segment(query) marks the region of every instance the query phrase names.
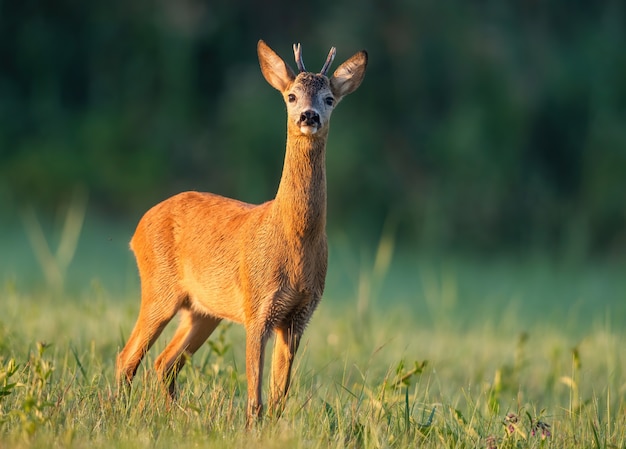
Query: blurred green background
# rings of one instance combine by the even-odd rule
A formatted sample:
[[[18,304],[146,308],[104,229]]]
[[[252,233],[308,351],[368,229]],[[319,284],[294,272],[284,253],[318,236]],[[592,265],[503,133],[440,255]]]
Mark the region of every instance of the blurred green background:
[[[282,168],[286,119],[281,97],[262,78],[256,56],[256,43],[260,37],[291,63],[291,43],[302,42],[306,67],[318,70],[332,44],[339,50],[336,65],[364,47],[371,58],[364,84],[335,111],[328,149],[329,233],[352,247],[376,246],[384,229],[405,252],[448,251],[475,254],[512,254],[538,251],[581,260],[589,258],[619,259],[626,248],[626,7],[622,1],[447,1],[417,0],[288,2],[277,0],[261,2],[137,1],[81,2],[80,1],[0,1],[0,216],[5,236],[4,265],[10,265],[29,251],[24,235],[36,220],[55,229],[77,191],[87,204],[87,232],[116,243],[124,251],[137,219],[152,205],[170,195],[188,189],[210,191],[252,202],[262,202],[274,196]],[[91,256],[104,265],[107,245],[100,245]]]

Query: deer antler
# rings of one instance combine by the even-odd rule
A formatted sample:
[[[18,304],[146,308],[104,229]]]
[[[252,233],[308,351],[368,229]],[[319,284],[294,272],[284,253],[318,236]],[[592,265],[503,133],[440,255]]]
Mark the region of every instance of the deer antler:
[[[293,47],[295,58],[297,65],[298,68],[300,72],[306,72],[306,70],[302,59],[302,55],[301,46],[299,42],[298,44],[294,44]]]
[[[327,58],[320,72],[321,75],[327,76],[327,72],[331,65],[335,57],[336,52],[336,48],[335,47],[331,47]]]

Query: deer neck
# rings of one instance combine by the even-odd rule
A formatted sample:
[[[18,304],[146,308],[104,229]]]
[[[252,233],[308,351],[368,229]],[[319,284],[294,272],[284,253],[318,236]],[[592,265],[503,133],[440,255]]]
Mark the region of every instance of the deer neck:
[[[325,164],[326,136],[314,136],[294,135],[290,133],[287,138],[286,153],[282,175],[275,201],[276,210],[283,225],[287,240],[293,238],[298,242],[314,240],[315,236],[323,236],[325,232],[327,199]]]

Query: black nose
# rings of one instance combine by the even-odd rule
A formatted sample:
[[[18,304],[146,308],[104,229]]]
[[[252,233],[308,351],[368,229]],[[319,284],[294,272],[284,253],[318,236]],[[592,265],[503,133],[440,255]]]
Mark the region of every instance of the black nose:
[[[302,113],[301,112],[300,120],[300,124],[305,124],[309,126],[318,125],[319,127],[320,123],[320,119],[319,115],[316,111],[312,110],[307,110]]]

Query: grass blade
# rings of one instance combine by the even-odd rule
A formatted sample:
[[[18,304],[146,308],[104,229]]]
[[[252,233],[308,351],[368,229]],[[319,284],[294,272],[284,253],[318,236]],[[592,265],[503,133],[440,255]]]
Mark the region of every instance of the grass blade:
[[[73,345],[70,344],[70,349],[73,355],[79,369],[84,379],[87,380],[87,377],[86,372],[80,360],[76,350]]]

